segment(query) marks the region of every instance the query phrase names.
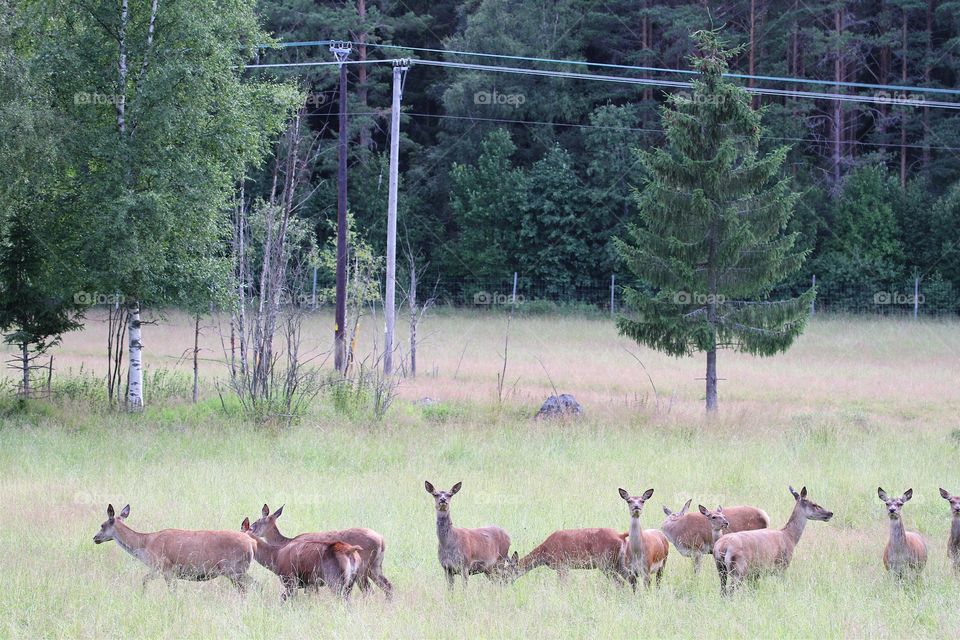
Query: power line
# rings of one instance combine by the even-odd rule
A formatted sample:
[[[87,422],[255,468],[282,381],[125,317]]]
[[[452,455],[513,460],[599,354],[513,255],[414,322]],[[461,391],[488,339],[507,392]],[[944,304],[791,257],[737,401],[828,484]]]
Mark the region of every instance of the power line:
[[[628,77],[583,73],[558,71],[443,61],[411,59],[409,63],[438,67],[511,74],[606,82],[644,86],[652,86],[676,88],[692,88],[691,82]],[[852,94],[842,94],[755,87],[742,87],[747,93],[795,98],[804,98],[856,103],[885,104],[895,103],[900,106],[939,108],[953,110],[960,110],[960,103],[937,101],[930,101],[923,99],[906,99],[893,101],[883,96],[868,96]],[[248,65],[252,68],[269,67],[274,68],[316,66],[332,66],[340,63],[326,61],[315,62],[281,63],[266,65]],[[393,60],[362,61],[366,64],[388,63],[393,64]]]
[[[368,47],[408,51],[512,60],[542,63],[616,69],[652,73],[670,73],[684,75],[698,75],[697,71],[681,69],[566,60],[524,56],[417,47],[376,43],[363,43]],[[960,89],[954,89],[897,85],[824,80],[786,76],[774,76],[733,73],[723,73],[723,76],[731,78],[775,82],[869,89],[903,92],[931,93],[949,95],[960,95]],[[273,45],[259,45],[260,48],[289,48],[330,45],[334,40],[317,40],[280,43]]]

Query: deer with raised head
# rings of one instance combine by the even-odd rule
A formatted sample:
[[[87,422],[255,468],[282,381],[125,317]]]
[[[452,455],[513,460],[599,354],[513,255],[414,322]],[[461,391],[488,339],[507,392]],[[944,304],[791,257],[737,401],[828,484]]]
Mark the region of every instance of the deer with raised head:
[[[903,524],[901,512],[903,505],[912,498],[912,489],[908,489],[900,498],[891,498],[882,488],[878,488],[878,498],[885,503],[890,522],[890,531],[889,540],[883,554],[883,562],[886,569],[898,578],[902,578],[909,575],[918,575],[925,565],[927,557],[927,551],[925,543],[918,533],[906,531]]]
[[[952,562],[953,568],[956,573],[960,576],[960,495],[952,495],[941,487],[939,490],[942,497],[949,502],[952,515],[952,523],[947,545],[948,556]]]
[[[478,528],[461,528],[453,526],[450,511],[451,498],[461,489],[463,483],[457,482],[449,491],[437,490],[429,481],[425,481],[425,489],[434,498],[436,511],[436,522],[438,541],[438,557],[450,589],[454,588],[455,576],[460,575],[465,586],[469,575],[482,573],[491,579],[502,579],[509,562],[510,537],[505,530],[497,526],[489,526]]]
[[[619,488],[619,495],[626,501],[630,515],[630,523],[622,560],[627,574],[627,579],[635,590],[638,577],[643,579],[645,587],[650,588],[651,575],[655,574],[657,587],[661,584],[662,575],[669,549],[669,544],[665,535],[657,529],[644,530],[640,523],[640,517],[645,503],[655,493],[652,488],[647,490],[640,496],[631,496],[624,488]]]
[[[361,561],[360,555],[361,547],[340,542],[296,541],[284,544],[273,544],[252,532],[249,519],[245,517],[240,529],[256,542],[254,555],[257,562],[277,575],[284,589],[280,601],[284,601],[298,588],[318,588],[326,584],[337,596],[347,599],[355,581]]]
[[[762,529],[729,533],[720,537],[714,545],[713,554],[720,578],[721,594],[726,595],[742,584],[745,579],[759,577],[766,574],[777,574],[785,572],[791,562],[794,550],[802,535],[808,520],[829,521],[834,514],[808,499],[806,486],[798,493],[791,487],[788,487],[795,499],[795,505],[787,524],[782,529]]]
[[[130,505],[126,505],[117,516],[111,503],[107,508],[107,519],[93,539],[96,545],[113,540],[125,551],[145,564],[150,570],[141,583],[145,589],[150,580],[162,576],[171,590],[175,586],[174,579],[203,581],[222,576],[228,578],[240,592],[244,593],[251,580],[246,572],[254,558],[255,542],[241,532],[233,531],[221,531],[166,529],[149,533],[136,532],[124,523],[130,512]]]
[[[662,506],[667,518],[660,527],[667,538],[682,555],[693,559],[694,573],[699,574],[703,555],[711,555],[714,543],[719,535],[715,535],[708,518],[699,513],[688,512],[693,499],[689,499],[678,513],[666,506]],[[728,521],[728,528],[722,533],[728,533],[765,528],[769,527],[769,517],[763,510],[748,506],[733,506],[727,508],[724,513]]]
[[[261,518],[250,525],[251,532],[257,537],[261,537],[271,544],[284,545],[296,541],[311,541],[331,543],[339,541],[346,544],[360,547],[360,563],[356,577],[356,583],[362,592],[368,591],[371,580],[390,598],[392,594],[392,585],[383,573],[382,565],[385,551],[384,538],[372,529],[364,528],[354,528],[322,532],[304,533],[292,538],[285,536],[279,531],[276,522],[283,512],[283,505],[271,515],[268,505],[264,504],[261,511]]]

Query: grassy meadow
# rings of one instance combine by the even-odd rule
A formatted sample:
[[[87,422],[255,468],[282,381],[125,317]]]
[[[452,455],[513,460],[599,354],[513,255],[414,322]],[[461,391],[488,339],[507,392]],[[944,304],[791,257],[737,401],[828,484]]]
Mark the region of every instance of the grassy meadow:
[[[105,324],[96,316],[55,350],[54,399],[20,406],[7,399],[0,420],[0,637],[286,637],[390,638],[505,637],[956,637],[960,632],[960,578],[949,569],[945,546],[951,518],[938,486],[960,494],[960,322],[818,316],[790,352],[767,360],[721,352],[720,414],[710,421],[702,414],[703,358],[670,359],[620,339],[608,317],[519,315],[511,324],[503,402],[496,397],[507,316],[437,310],[422,325],[418,377],[400,382],[397,400],[381,422],[360,407],[345,412],[322,394],[306,416],[293,425],[254,425],[222,407],[214,382],[224,376],[222,343],[216,319],[204,320],[201,402],[189,403],[190,365],[181,358],[193,341],[191,319],[173,313],[144,328],[147,409],[141,415],[121,415],[103,407],[98,379],[106,363]],[[616,489],[656,489],[641,518],[644,527],[660,527],[663,503],[677,509],[689,497],[708,505],[759,505],[781,527],[794,505],[786,485],[807,486],[812,499],[836,513],[831,523],[809,522],[787,574],[722,599],[711,562],[695,577],[691,562],[671,548],[662,588],[644,592],[618,588],[595,572],[574,572],[565,584],[548,568],[537,569],[506,588],[474,575],[467,589],[449,593],[438,562],[433,501],[422,488],[425,478],[444,489],[464,481],[450,511],[456,526],[501,525],[523,556],[555,529],[602,526],[627,529],[628,512]],[[236,529],[245,516],[255,517],[263,503],[286,505],[279,523],[284,534],[356,526],[371,526],[387,539],[385,572],[396,588],[392,602],[375,590],[344,605],[325,591],[280,604],[277,578],[258,565],[250,569],[258,586],[241,598],[225,580],[179,584],[171,593],[159,579],[140,589],[146,568],[112,543],[92,544],[109,502],[133,507],[127,524],[139,531],[176,528]],[[875,490],[879,484],[893,495],[913,486],[915,498],[902,509],[907,527],[924,534],[930,561],[921,582],[899,585],[885,575],[881,561],[889,524]],[[586,414],[576,422],[540,422],[529,419],[553,388],[576,395]],[[319,313],[304,332],[320,363],[331,341],[332,318]],[[369,353],[383,326],[367,318],[358,352]],[[425,396],[437,401],[429,407],[415,402]]]

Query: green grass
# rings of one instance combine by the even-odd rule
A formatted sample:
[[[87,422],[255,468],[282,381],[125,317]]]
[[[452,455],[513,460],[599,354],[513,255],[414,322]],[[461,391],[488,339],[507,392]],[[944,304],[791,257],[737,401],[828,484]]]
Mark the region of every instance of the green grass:
[[[521,320],[516,323],[514,368],[529,376],[502,412],[495,408],[496,343],[503,335],[479,321],[452,316],[435,321],[441,337],[460,329],[491,336],[476,347],[491,354],[455,379],[447,363],[438,379],[422,376],[379,424],[354,411],[340,415],[325,398],[300,425],[256,427],[222,411],[214,394],[195,406],[180,401],[158,402],[139,416],[116,415],[82,399],[0,406],[0,637],[392,637],[956,637],[960,631],[960,577],[952,576],[945,553],[950,513],[937,488],[960,491],[957,396],[937,395],[945,377],[957,381],[956,352],[945,370],[943,346],[957,343],[958,324],[925,325],[933,345],[919,351],[920,339],[897,338],[896,327],[846,319],[815,326],[796,351],[774,360],[724,359],[733,371],[756,371],[726,384],[718,420],[706,421],[686,377],[700,363],[680,361],[677,375],[650,354],[642,356],[658,384],[681,390],[670,415],[621,401],[612,381],[647,386],[629,356],[603,365],[591,359],[594,399],[608,392],[610,404],[587,404],[587,418],[573,423],[531,422],[531,396],[543,397],[543,380],[532,380],[539,365],[523,361],[526,330],[550,340],[546,319]],[[437,559],[433,503],[422,487],[426,478],[443,489],[462,479],[464,489],[453,499],[452,516],[458,526],[502,525],[511,534],[514,548],[524,555],[555,529],[588,526],[628,527],[628,513],[616,490],[656,489],[641,518],[645,527],[659,527],[664,503],[677,509],[688,496],[709,505],[753,504],[767,510],[776,526],[782,525],[794,503],[786,487],[806,485],[813,499],[837,514],[830,523],[810,522],[785,577],[766,579],[728,599],[719,597],[716,571],[708,561],[696,577],[691,562],[671,548],[662,589],[635,593],[611,585],[595,572],[577,572],[563,585],[549,569],[538,569],[505,588],[473,576],[467,590],[448,593]],[[279,582],[259,565],[251,570],[259,585],[243,599],[222,579],[204,584],[181,582],[173,593],[157,580],[142,594],[139,582],[147,570],[113,543],[93,545],[108,502],[133,505],[128,524],[141,532],[168,527],[234,529],[264,503],[286,506],[279,525],[286,534],[351,526],[370,526],[387,538],[385,571],[397,590],[391,603],[376,592],[343,605],[325,592],[279,604]],[[879,484],[893,494],[913,486],[915,498],[903,508],[907,527],[925,535],[931,559],[920,584],[899,585],[885,575],[881,561],[888,525],[875,489]],[[601,320],[557,319],[555,332],[572,338],[549,355],[562,361],[591,339],[612,355],[621,345]],[[879,357],[904,376],[905,392],[880,398],[860,366]],[[567,392],[586,374],[572,366],[557,366],[550,376]],[[840,389],[830,403],[810,400],[796,382],[808,376],[816,398],[828,398],[832,379]],[[440,396],[441,404],[423,408],[408,401],[423,395]],[[881,356],[862,350],[878,334],[885,338]],[[916,407],[914,389],[935,389]],[[438,338],[454,365],[460,352]],[[453,392],[467,385],[473,398]]]

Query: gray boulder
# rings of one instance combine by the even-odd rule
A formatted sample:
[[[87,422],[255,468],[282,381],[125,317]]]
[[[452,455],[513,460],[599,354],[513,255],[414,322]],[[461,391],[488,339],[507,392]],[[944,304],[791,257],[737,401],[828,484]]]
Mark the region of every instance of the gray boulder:
[[[582,415],[583,411],[581,406],[571,394],[560,394],[559,396],[553,395],[546,399],[536,414],[534,418],[554,418],[561,417],[578,416]]]

